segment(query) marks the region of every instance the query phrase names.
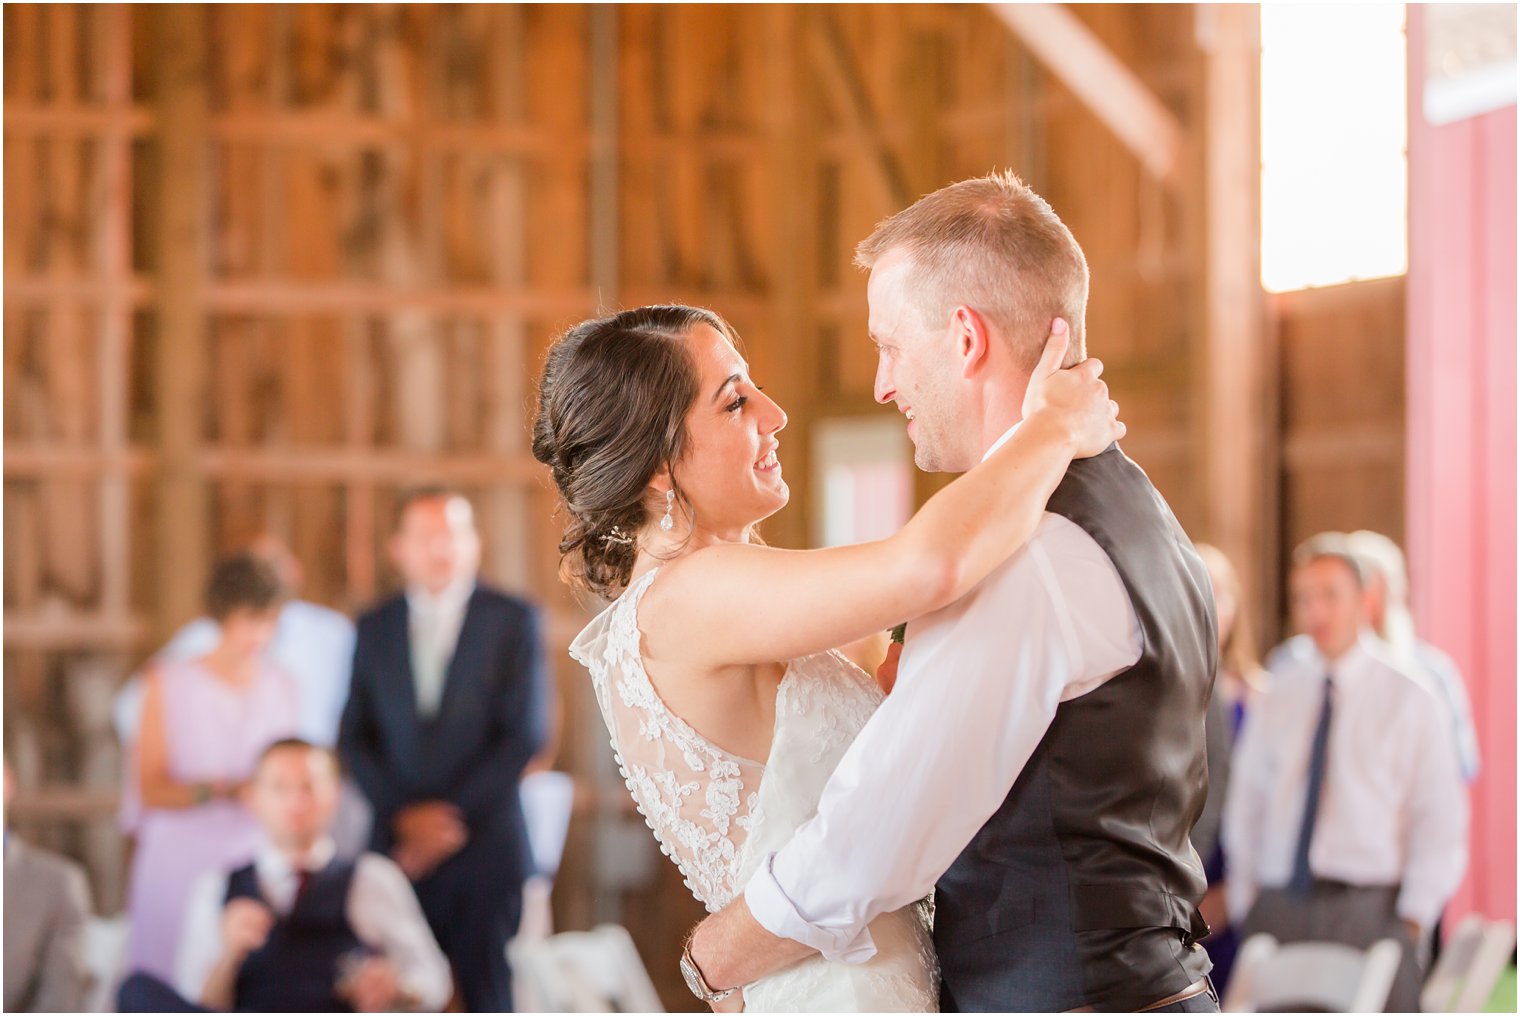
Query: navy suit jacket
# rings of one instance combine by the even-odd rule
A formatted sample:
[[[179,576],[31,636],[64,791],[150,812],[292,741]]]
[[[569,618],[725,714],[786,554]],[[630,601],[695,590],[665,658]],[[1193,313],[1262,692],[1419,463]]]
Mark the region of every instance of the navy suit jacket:
[[[426,720],[418,712],[411,663],[407,599],[402,595],[383,602],[358,619],[350,695],[340,725],[339,749],[342,760],[375,809],[371,849],[387,854],[394,843],[392,819],[406,805],[432,799],[449,800],[463,811],[473,845],[490,843],[493,860],[521,878],[531,873],[531,855],[518,790],[522,770],[547,741],[547,669],[538,610],[530,603],[478,585],[466,608],[454,656],[448,666],[438,714]]]

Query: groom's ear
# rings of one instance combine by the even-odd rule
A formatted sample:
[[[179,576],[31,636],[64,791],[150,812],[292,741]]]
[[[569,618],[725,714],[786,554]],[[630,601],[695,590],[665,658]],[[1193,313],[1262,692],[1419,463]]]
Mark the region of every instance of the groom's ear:
[[[962,376],[969,378],[985,365],[989,354],[991,339],[985,320],[976,310],[965,305],[957,306],[952,315],[956,351],[960,358]]]

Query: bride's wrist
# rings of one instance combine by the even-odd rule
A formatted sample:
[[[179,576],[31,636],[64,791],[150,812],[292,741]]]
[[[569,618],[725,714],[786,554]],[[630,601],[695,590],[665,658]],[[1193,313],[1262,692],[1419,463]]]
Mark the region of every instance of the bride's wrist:
[[[1048,407],[1041,407],[1025,418],[1021,432],[1028,431],[1032,440],[1057,446],[1065,452],[1069,458],[1075,458],[1081,446],[1079,430],[1076,419],[1072,414],[1060,412]]]

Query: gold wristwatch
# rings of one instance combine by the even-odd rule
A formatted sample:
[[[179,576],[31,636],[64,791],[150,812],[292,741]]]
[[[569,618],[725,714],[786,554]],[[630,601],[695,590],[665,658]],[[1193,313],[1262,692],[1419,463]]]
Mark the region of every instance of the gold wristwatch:
[[[707,983],[704,977],[692,958],[689,944],[684,948],[680,961],[680,970],[687,986],[696,997],[705,1003],[711,1004],[723,1001],[732,995],[736,989],[732,988],[715,991]]]

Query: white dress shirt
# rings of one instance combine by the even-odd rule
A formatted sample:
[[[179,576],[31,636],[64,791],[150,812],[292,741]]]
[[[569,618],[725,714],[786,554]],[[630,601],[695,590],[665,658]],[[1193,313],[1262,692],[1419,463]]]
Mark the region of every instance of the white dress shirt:
[[[1311,871],[1317,877],[1363,886],[1401,886],[1397,906],[1399,916],[1430,928],[1460,882],[1467,860],[1468,806],[1444,707],[1435,693],[1368,632],[1340,658],[1329,662],[1318,653],[1280,665],[1272,685],[1248,714],[1233,758],[1223,828],[1231,920],[1244,921],[1261,888],[1281,888],[1290,880],[1303,815],[1312,742],[1328,674],[1335,687],[1324,782],[1309,857]]]
[[[455,654],[460,631],[476,582],[471,576],[456,581],[435,595],[422,588],[409,588],[406,593],[412,670],[419,714],[428,718],[435,717],[440,706],[449,666]]]
[[[1110,558],[1087,533],[1066,518],[1046,512],[1029,543],[960,601],[909,623],[895,688],[857,736],[825,788],[817,812],[780,851],[764,860],[745,890],[745,900],[758,921],[774,934],[806,944],[831,959],[863,963],[876,953],[867,925],[873,918],[923,898],[1004,800],[1052,722],[1059,704],[1084,695],[1133,665],[1142,655],[1142,634],[1127,592]]]
[[[1481,764],[1479,747],[1468,694],[1461,672],[1449,655],[1429,643],[1415,639],[1407,649],[1401,649],[1385,640],[1379,640],[1396,658],[1413,667],[1415,674],[1424,678],[1446,707],[1450,715],[1453,745],[1457,753],[1461,773],[1466,783],[1472,783],[1479,774]],[[1274,674],[1283,670],[1314,663],[1319,657],[1312,638],[1305,634],[1298,634],[1284,641],[1269,653],[1265,662],[1266,669]]]
[[[358,857],[345,912],[354,934],[393,965],[401,988],[418,998],[423,1011],[441,1011],[453,994],[449,965],[433,936],[408,880],[395,863],[380,854],[366,853]],[[176,964],[176,987],[187,1000],[198,1002],[209,976],[223,952],[221,924],[229,878],[224,871],[202,875],[194,885],[186,913],[185,931]],[[284,855],[266,846],[253,860],[260,890],[269,906],[279,915],[289,914],[299,886],[299,873]],[[307,871],[319,870],[334,857],[334,844],[325,838],[315,846],[302,866]]]

